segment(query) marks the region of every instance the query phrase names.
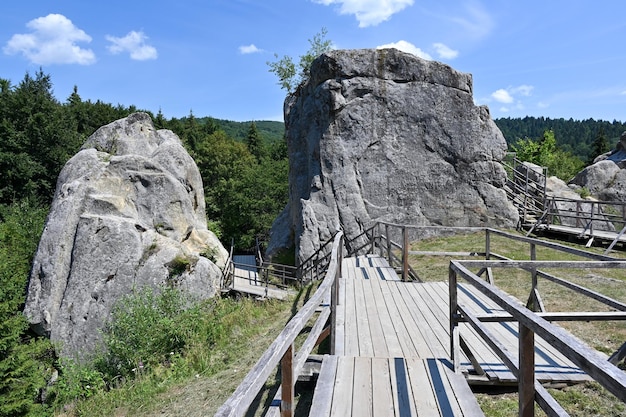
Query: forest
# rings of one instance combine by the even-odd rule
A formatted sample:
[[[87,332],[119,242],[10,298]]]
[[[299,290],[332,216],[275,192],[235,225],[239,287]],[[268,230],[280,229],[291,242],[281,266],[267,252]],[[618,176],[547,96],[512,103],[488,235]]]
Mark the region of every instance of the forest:
[[[77,88],[63,102],[54,97],[52,78],[41,70],[32,75],[28,74],[14,86],[10,80],[0,79],[0,399],[0,416],[50,415],[55,405],[54,391],[45,388],[59,364],[50,341],[32,335],[22,314],[31,260],[36,249],[54,193],[57,178],[66,161],[78,151],[86,139],[100,127],[139,110],[151,114],[156,128],[174,130],[196,162],[203,178],[209,228],[218,235],[227,248],[232,241],[239,250],[253,249],[257,237],[264,241],[274,219],[286,205],[288,194],[288,162],[283,123],[268,121],[236,122],[196,116],[191,112],[187,117],[167,119],[159,112],[82,99]],[[496,119],[512,149],[547,163],[572,159],[573,165],[567,166],[565,176],[591,158],[613,147],[626,127],[625,123],[589,120],[581,121],[528,117],[521,119]]]

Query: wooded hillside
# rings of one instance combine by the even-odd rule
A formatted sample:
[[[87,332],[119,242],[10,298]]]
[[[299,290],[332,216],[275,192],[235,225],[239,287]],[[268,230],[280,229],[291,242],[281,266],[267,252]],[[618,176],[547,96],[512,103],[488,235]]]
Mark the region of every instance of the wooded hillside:
[[[553,119],[542,117],[526,117],[522,118],[505,118],[495,119],[495,122],[502,132],[510,146],[520,139],[529,138],[534,139],[541,138],[546,130],[552,130],[556,139],[556,144],[562,151],[569,152],[586,162],[592,153],[593,143],[600,134],[604,134],[610,147],[613,148],[619,139],[620,135],[626,130],[626,123],[615,120],[611,122],[600,120],[589,119],[580,121],[571,119]]]

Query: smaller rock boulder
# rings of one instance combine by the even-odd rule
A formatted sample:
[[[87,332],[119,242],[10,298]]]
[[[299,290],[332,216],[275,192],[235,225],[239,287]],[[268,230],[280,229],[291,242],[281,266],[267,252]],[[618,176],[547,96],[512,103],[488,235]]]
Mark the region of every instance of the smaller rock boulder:
[[[196,165],[172,131],[154,129],[150,116],[144,113],[136,113],[101,128],[88,139],[81,151],[68,161],[59,177],[53,203],[33,263],[24,313],[37,332],[48,336],[59,345],[61,355],[81,359],[88,357],[99,343],[101,330],[115,303],[122,297],[141,287],[158,288],[163,285],[173,285],[184,289],[192,299],[212,297],[218,289],[221,272],[218,266],[224,264],[228,254],[214,234],[207,229],[202,181]]]
[[[609,201],[626,202],[626,131],[621,136],[616,148],[609,152],[596,158],[593,164],[585,168],[570,181],[570,184],[587,188],[592,195],[603,201]]]

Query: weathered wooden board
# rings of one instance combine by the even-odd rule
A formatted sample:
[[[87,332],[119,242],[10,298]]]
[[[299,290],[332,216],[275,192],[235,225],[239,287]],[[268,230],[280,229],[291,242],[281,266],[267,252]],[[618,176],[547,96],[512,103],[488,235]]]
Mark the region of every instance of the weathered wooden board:
[[[435,359],[352,357],[341,357],[325,356],[317,383],[309,415],[317,417],[334,416],[409,417],[438,416],[455,417],[475,417],[484,415],[462,375],[453,373],[444,362]]]

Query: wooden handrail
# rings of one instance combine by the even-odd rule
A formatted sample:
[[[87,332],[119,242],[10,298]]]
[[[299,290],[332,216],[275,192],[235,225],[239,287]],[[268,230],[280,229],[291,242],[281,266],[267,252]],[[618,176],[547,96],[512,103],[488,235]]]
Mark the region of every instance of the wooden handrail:
[[[301,332],[320,304],[330,293],[334,283],[340,270],[340,264],[341,248],[343,244],[343,232],[337,232],[332,242],[331,259],[323,281],[308,301],[288,323],[278,336],[257,362],[227,401],[220,407],[215,415],[217,417],[232,417],[245,415],[258,393],[274,370],[277,365],[281,362],[286,365],[293,363],[293,344],[296,338]],[[289,382],[290,387],[286,386],[285,379],[283,379],[283,393],[282,401],[290,401],[285,398],[286,389],[293,390],[293,369],[283,369],[283,373]],[[294,411],[290,404],[286,404],[284,409]]]
[[[553,325],[539,315],[520,305],[510,296],[496,287],[485,282],[468,268],[471,267],[494,267],[531,269],[541,267],[595,268],[626,268],[625,261],[464,261],[452,260],[449,267],[450,321],[450,348],[451,358],[457,371],[459,366],[459,321],[468,321],[503,360],[519,380],[520,416],[534,415],[528,404],[534,404],[535,399],[551,415],[564,415],[542,389],[538,388],[538,383],[534,376],[534,334],[538,335],[555,347],[568,358],[622,401],[626,401],[626,374],[618,368],[610,363],[596,351],[588,347],[560,327]],[[520,350],[517,356],[498,345],[478,318],[474,317],[458,304],[457,293],[457,277],[463,278],[497,304],[518,322],[520,327]]]

